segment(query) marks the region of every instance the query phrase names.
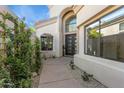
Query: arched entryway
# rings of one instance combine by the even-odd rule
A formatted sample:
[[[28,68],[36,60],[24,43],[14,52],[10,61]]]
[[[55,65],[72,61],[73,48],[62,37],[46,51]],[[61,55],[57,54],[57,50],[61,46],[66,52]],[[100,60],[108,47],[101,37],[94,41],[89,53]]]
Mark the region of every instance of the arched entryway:
[[[76,18],[77,17],[73,16],[69,18],[68,18],[65,23],[65,55],[74,55],[76,52],[76,32],[75,34],[76,30]]]
[[[76,16],[73,10],[69,9],[69,11],[66,11],[61,18],[62,18],[62,21],[61,28],[62,26],[61,30],[62,36],[63,50],[62,48],[63,52],[63,56],[72,56],[77,53],[77,33],[76,20]]]

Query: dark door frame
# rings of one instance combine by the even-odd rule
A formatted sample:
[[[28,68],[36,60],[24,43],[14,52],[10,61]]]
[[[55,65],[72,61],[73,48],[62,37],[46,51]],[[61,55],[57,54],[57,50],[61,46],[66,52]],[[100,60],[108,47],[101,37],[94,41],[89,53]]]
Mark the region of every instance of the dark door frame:
[[[66,34],[64,40],[65,44],[64,42],[63,49],[63,56],[72,56],[76,53],[73,52],[75,52],[75,46],[76,47],[77,47],[77,43],[76,46],[75,45],[75,41],[76,39],[73,41],[72,42],[73,44],[71,45],[74,45],[70,47],[73,48],[74,48],[74,49],[71,50],[73,50],[72,53],[73,54],[67,54],[67,42],[68,44],[67,40],[67,36],[72,35],[72,39],[74,39],[73,36],[74,34],[75,38],[76,38],[76,33],[71,33],[73,34]]]

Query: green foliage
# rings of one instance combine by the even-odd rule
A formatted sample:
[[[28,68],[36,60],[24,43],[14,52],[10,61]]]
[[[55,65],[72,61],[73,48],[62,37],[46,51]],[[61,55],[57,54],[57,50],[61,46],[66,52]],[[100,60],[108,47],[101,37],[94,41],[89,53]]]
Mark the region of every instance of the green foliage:
[[[9,70],[9,66],[6,59],[6,44],[7,32],[12,29],[8,27],[5,23],[7,19],[8,13],[5,14],[1,13],[0,14],[0,15],[3,20],[1,21],[0,22],[0,27],[1,27],[3,31],[1,33],[2,37],[1,35],[2,39],[3,47],[2,46],[3,52],[1,52],[0,61],[0,87],[14,87],[14,85],[11,78]]]
[[[28,80],[22,79],[20,82],[20,87],[24,88],[28,88],[31,87],[31,79],[26,79]]]
[[[10,87],[14,87],[14,85],[11,80],[10,76],[10,72],[9,71],[4,65],[4,63],[3,65],[1,61],[0,64],[0,87],[5,87],[6,88]]]
[[[31,67],[30,69],[31,65],[31,39],[30,41],[31,32],[29,30],[25,30],[25,25],[23,21],[19,22],[18,23],[18,19],[14,24],[17,26],[14,27],[15,31],[14,36],[14,40],[9,42],[8,42],[7,46],[8,44],[7,49],[8,47],[7,51],[8,49],[7,56],[7,61],[10,67],[11,78],[13,83],[15,84],[15,87],[28,87],[32,86],[30,85],[31,83],[29,81],[31,78],[31,69],[30,71]],[[27,81],[28,81],[27,83],[29,84],[25,84],[26,82]],[[11,37],[10,38],[9,36],[10,40],[12,40]]]
[[[35,51],[34,49],[35,54],[34,58],[35,58],[34,71],[38,73],[39,71],[40,66],[41,68],[41,59],[40,46],[40,41],[36,36],[34,47]]]
[[[35,43],[33,46],[30,38],[32,33],[32,29],[25,29],[26,25],[24,24],[24,20],[20,20],[17,18],[15,18],[8,13],[4,14],[0,13],[2,16],[4,20],[8,20],[14,23],[14,27],[12,28],[8,27],[5,23],[5,22],[0,21],[0,26],[2,27],[6,36],[8,39],[8,41],[6,45],[6,58],[3,59],[2,56],[0,56],[2,60],[0,62],[1,63],[0,68],[0,87],[22,87],[20,88],[27,87],[31,87],[32,81],[31,79],[32,75],[32,67],[35,67],[35,72],[37,72],[37,74],[41,64],[40,49],[40,43],[37,37]],[[33,50],[35,51],[34,54],[35,58],[35,62],[33,63],[32,59]],[[5,39],[5,37],[3,38]]]
[[[31,32],[35,32],[35,28],[34,27],[30,27]]]
[[[98,30],[94,29],[93,29],[88,32],[88,37],[92,39],[94,39],[98,38],[102,36],[103,35],[96,31]]]

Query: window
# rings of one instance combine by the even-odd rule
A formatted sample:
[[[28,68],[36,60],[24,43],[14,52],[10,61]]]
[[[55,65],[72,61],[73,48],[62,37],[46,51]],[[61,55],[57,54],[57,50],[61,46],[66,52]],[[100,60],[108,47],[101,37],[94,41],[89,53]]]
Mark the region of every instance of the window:
[[[122,7],[109,14],[101,18],[95,22],[85,27],[85,54],[88,54],[89,55],[101,57],[114,60],[123,61],[124,61],[124,41],[123,43],[124,37],[124,7]]]
[[[66,32],[69,32],[76,31],[76,17],[73,17],[69,18],[66,22]]]
[[[124,23],[120,23],[119,28],[120,31],[124,31]]]
[[[118,49],[117,51],[118,45],[118,33],[119,29],[117,28],[119,28],[119,24],[118,23],[110,26],[108,26],[104,28],[102,28],[102,26],[100,31],[102,35],[101,40],[101,53],[102,57],[106,58],[115,59],[116,61],[118,54]]]
[[[41,37],[41,50],[47,51],[48,50],[53,50],[53,36],[49,34],[43,34]]]
[[[98,46],[99,42],[99,21],[96,22],[92,24],[87,27],[86,28],[87,34],[86,32],[87,36],[86,40],[87,42],[87,54],[97,56],[99,56],[99,44]]]

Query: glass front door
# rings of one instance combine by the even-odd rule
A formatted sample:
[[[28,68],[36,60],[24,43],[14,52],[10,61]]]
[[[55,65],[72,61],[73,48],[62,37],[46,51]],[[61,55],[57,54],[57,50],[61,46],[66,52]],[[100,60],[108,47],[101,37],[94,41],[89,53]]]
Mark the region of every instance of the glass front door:
[[[65,55],[74,55],[76,52],[76,34],[68,34],[70,35],[65,35]]]

